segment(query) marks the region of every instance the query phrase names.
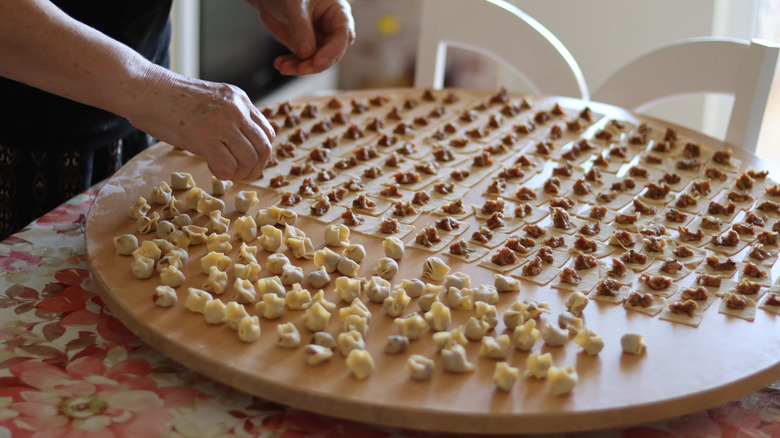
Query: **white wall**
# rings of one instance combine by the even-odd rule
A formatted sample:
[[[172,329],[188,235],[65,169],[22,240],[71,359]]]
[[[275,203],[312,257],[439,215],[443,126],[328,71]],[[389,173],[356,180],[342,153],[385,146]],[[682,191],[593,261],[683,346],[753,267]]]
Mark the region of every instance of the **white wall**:
[[[590,90],[595,90],[611,73],[634,57],[670,42],[680,39],[713,35],[751,39],[756,19],[757,0],[657,0],[649,1],[603,0],[508,0],[534,17],[562,41],[580,65]],[[724,135],[732,97],[694,98],[660,104],[647,113],[720,137]],[[500,75],[499,80],[503,83],[509,81]]]

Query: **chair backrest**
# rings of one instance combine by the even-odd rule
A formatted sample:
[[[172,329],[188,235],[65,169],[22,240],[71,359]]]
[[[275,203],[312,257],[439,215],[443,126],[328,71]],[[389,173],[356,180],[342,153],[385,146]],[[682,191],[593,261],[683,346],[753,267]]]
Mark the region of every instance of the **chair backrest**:
[[[734,101],[725,138],[726,142],[754,153],[778,57],[778,46],[758,40],[748,41],[722,38],[706,37],[679,41],[650,52],[632,61],[608,78],[592,95],[592,100],[612,104],[637,112],[668,99],[693,94],[715,93],[733,95]]]
[[[516,72],[538,94],[559,95],[587,99],[589,94],[582,72],[570,53],[554,35],[537,21],[516,7],[502,0],[422,0],[422,6],[415,75],[415,87],[441,89],[443,84],[447,45],[462,48],[488,56],[502,63]]]

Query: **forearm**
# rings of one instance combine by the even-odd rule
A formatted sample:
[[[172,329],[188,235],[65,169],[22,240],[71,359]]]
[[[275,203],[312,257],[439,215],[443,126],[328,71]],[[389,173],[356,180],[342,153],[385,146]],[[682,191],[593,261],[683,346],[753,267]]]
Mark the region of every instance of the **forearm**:
[[[103,109],[130,118],[137,109],[151,83],[170,73],[148,61],[132,49],[71,18],[47,0],[0,0],[0,75],[63,97]]]

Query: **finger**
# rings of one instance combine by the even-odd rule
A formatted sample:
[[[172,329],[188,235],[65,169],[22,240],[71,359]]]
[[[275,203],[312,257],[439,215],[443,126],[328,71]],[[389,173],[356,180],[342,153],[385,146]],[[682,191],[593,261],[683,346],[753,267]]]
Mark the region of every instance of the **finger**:
[[[271,144],[275,141],[276,133],[273,127],[266,117],[262,113],[257,107],[251,104],[250,108],[250,112],[251,120],[255,123],[261,128],[269,142]]]
[[[301,8],[296,11],[291,11],[287,17],[294,47],[293,51],[298,58],[305,59],[314,55],[317,47],[317,41],[312,21],[307,8]]]
[[[243,128],[242,132],[247,139],[251,144],[255,150],[257,159],[253,162],[248,174],[245,178],[245,180],[255,180],[259,178],[264,168],[271,153],[271,144],[266,134],[259,125],[252,123]]]
[[[323,45],[317,51],[313,57],[312,67],[324,70],[330,67],[339,61],[345,54],[350,45],[355,41],[354,32],[347,28],[340,28],[339,31],[325,37]]]
[[[224,143],[213,143],[205,146],[202,150],[202,155],[208,164],[210,170],[214,176],[222,180],[232,179],[238,167],[238,163]]]

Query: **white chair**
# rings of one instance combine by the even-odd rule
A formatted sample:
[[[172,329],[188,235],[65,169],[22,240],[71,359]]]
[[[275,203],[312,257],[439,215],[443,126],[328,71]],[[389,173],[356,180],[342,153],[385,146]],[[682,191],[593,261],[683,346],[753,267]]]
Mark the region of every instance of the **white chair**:
[[[462,48],[486,55],[506,65],[522,77],[534,93],[565,96],[588,99],[589,94],[582,72],[570,53],[551,32],[534,19],[516,7],[502,0],[422,0],[422,6],[415,75],[415,87],[441,89],[443,84],[447,45]]]
[[[709,37],[683,40],[650,52],[632,61],[612,75],[592,95],[592,100],[616,105],[636,112],[640,112],[655,104],[671,98],[694,94],[719,93],[735,96],[725,139],[726,142],[754,153],[778,57],[778,46],[757,40],[749,41]]]

